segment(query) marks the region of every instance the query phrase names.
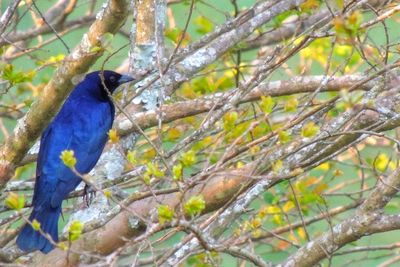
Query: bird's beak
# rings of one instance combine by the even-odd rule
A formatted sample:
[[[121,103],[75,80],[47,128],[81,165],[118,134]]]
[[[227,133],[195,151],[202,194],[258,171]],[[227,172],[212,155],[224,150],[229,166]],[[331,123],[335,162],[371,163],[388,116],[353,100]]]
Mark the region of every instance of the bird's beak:
[[[126,75],[122,75],[118,81],[119,85],[135,80],[133,77]]]

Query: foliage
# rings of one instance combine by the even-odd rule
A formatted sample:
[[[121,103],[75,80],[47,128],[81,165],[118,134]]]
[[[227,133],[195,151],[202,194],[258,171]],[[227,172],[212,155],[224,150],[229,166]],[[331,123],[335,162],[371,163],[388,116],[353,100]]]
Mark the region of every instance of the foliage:
[[[68,237],[70,241],[76,241],[81,235],[83,227],[83,224],[79,221],[73,221],[70,225],[68,229]]]
[[[74,168],[76,164],[77,161],[74,155],[74,151],[72,150],[65,150],[61,153],[60,157],[63,162],[66,166],[70,168]]]
[[[23,208],[24,208],[25,203],[25,199],[23,195],[21,195],[11,192],[5,200],[5,204],[11,209],[19,211],[20,210]]]
[[[199,195],[197,196],[193,196],[188,199],[184,205],[184,209],[186,214],[192,217],[197,215],[205,209],[205,202],[203,196]]]

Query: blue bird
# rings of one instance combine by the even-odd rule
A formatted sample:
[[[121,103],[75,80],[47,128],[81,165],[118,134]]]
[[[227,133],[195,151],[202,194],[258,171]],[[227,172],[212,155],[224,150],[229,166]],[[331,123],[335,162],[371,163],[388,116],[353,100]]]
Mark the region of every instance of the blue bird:
[[[62,202],[78,185],[82,180],[67,167],[60,158],[62,151],[67,150],[73,150],[77,161],[75,167],[79,173],[84,174],[90,172],[97,162],[108,139],[107,135],[113,124],[115,109],[108,92],[113,93],[119,85],[133,80],[133,78],[110,71],[97,71],[86,75],[84,79],[75,88],[65,102],[60,111],[42,134],[36,169],[36,180],[32,202],[33,209],[29,219],[31,223],[35,218],[40,224],[40,229],[49,234],[54,241],[58,243],[58,222],[62,209]],[[33,229],[30,224],[26,224],[20,232],[16,242],[19,248],[27,252],[38,250],[48,254],[54,247],[41,233]]]

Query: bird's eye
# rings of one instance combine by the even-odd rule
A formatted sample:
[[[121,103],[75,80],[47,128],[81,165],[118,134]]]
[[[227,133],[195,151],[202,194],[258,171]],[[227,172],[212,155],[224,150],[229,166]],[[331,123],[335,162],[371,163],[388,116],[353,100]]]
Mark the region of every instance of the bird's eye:
[[[115,76],[111,76],[110,79],[111,82],[115,82],[116,81],[116,77]]]

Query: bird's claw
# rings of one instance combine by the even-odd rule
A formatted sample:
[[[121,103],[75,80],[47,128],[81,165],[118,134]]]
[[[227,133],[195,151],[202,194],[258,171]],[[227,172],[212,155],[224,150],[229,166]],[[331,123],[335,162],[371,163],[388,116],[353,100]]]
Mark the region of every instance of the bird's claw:
[[[90,204],[91,204],[96,194],[96,192],[93,188],[93,187],[87,184],[85,184],[84,191],[83,200],[86,204],[88,208]]]

